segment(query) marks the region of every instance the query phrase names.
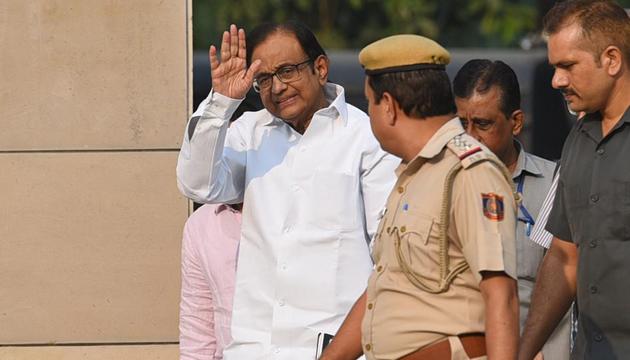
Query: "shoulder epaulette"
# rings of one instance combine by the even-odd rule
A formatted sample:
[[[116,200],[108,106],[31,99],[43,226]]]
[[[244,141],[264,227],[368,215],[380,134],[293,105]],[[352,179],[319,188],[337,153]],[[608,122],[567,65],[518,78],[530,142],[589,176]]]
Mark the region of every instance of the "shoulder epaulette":
[[[447,144],[447,146],[460,160],[463,168],[467,168],[476,163],[488,159],[488,153],[472,138],[466,134],[460,134],[451,139]]]

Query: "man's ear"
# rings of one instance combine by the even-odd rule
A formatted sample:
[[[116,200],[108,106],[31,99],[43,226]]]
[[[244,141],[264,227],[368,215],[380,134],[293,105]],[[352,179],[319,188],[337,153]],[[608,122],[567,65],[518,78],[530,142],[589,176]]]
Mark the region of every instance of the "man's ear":
[[[522,130],[524,121],[524,114],[522,110],[518,109],[511,113],[510,120],[512,123],[512,132],[513,136],[518,136]]]
[[[398,118],[399,112],[401,110],[399,104],[393,96],[389,92],[384,92],[380,101],[382,106],[383,106],[384,114],[386,117],[388,125],[394,126]]]
[[[600,57],[600,62],[605,68],[607,72],[610,76],[616,76],[620,72],[622,68],[623,58],[621,50],[617,47],[612,45],[605,48]]]
[[[314,61],[314,66],[315,74],[316,74],[321,85],[324,85],[327,81],[328,74],[329,70],[329,59],[324,55],[319,55]]]

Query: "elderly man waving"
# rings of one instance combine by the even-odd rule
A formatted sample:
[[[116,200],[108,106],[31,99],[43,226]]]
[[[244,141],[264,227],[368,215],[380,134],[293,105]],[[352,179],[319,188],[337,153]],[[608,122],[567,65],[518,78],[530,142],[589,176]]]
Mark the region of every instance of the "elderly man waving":
[[[189,198],[206,203],[245,201],[232,326],[233,343],[224,351],[225,359],[311,359],[315,357],[318,339],[334,335],[355,300],[363,290],[372,267],[368,246],[377,225],[379,214],[395,179],[394,170],[400,160],[383,151],[372,134],[367,115],[345,102],[343,88],[327,82],[329,63],[327,56],[310,30],[298,23],[263,24],[252,31],[245,44],[245,32],[233,25],[223,35],[220,61],[214,45],[210,49],[213,88],[187,125],[177,168],[179,189]],[[245,114],[228,128],[228,120],[252,85],[260,95],[265,109]]]

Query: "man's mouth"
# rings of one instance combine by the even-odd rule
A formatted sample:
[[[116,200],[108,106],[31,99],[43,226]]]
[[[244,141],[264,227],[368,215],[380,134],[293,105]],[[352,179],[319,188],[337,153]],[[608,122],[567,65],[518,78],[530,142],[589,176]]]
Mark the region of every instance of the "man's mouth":
[[[276,104],[281,107],[287,106],[291,104],[295,101],[296,96],[294,95],[295,96],[291,96],[276,100]]]
[[[562,91],[563,96],[565,100],[569,100],[570,97],[574,97],[577,95],[572,91]]]

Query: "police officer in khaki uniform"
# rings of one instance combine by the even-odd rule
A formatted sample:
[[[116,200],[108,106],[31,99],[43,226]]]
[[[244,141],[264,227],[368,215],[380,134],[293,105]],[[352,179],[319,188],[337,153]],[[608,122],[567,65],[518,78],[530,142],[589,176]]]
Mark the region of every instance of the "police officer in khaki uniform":
[[[447,51],[434,41],[415,35],[396,35],[372,43],[361,51],[359,58],[367,73],[365,88],[372,128],[383,149],[401,158],[403,162],[397,170],[398,180],[390,196],[373,245],[374,269],[365,292],[356,303],[321,359],[354,359],[364,353],[368,359],[512,359],[516,355],[518,336],[518,306],[515,243],[516,204],[511,176],[502,163],[486,148],[466,133],[458,119],[448,77],[444,69],[450,57]]]

